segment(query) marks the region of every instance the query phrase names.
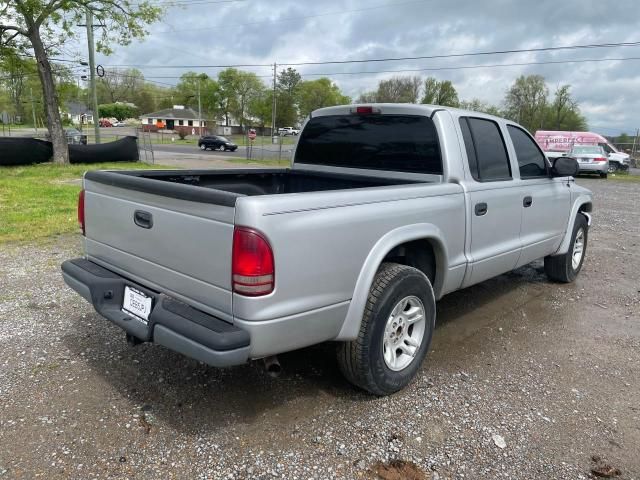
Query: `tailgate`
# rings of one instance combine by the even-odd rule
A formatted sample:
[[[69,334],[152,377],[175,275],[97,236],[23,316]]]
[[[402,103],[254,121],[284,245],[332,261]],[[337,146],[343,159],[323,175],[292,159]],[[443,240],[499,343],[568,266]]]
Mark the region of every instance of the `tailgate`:
[[[187,302],[200,309],[225,320],[232,321],[231,268],[231,255],[233,231],[234,206],[200,202],[193,196],[188,195],[183,199],[116,186],[91,180],[86,177],[84,182],[85,194],[85,220],[86,230],[85,249],[87,258],[138,283]],[[200,187],[187,187],[200,190]]]

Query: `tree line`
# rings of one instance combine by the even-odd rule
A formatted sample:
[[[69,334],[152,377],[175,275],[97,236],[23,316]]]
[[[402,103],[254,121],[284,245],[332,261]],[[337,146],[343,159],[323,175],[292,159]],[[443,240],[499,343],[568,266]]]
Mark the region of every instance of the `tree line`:
[[[482,112],[507,118],[519,123],[532,132],[540,129],[581,131],[588,129],[585,117],[581,114],[578,103],[572,96],[570,85],[561,85],[556,88],[552,96],[544,77],[537,75],[521,75],[506,91],[502,105],[493,105],[476,98],[468,100],[461,100],[453,83],[448,80],[439,80],[433,77],[422,78],[418,76],[397,76],[379,82],[376,90],[362,93],[356,100],[360,103],[379,102],[404,103],[417,103],[447,106]]]

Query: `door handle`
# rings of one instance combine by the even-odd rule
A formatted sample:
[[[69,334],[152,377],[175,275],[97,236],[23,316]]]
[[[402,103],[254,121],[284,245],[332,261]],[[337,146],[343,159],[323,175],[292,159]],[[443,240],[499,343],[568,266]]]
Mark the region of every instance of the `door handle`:
[[[474,208],[476,217],[477,216],[482,216],[486,214],[488,209],[487,203],[477,203]]]
[[[144,211],[140,210],[136,210],[134,214],[134,223],[142,228],[148,229],[152,228],[153,224],[153,218],[151,213]]]
[[[533,202],[533,200],[531,196],[527,196],[523,198],[523,206],[526,208],[531,206]]]

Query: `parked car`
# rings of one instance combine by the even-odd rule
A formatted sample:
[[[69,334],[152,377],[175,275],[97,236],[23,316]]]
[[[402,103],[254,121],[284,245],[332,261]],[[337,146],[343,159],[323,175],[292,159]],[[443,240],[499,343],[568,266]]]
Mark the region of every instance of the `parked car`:
[[[87,144],[87,135],[75,128],[69,127],[64,129],[65,135],[68,144]],[[46,136],[47,140],[51,140],[51,135],[47,132]]]
[[[609,161],[605,151],[601,146],[593,145],[574,145],[568,154],[571,157],[575,158],[578,162],[580,173],[594,173],[599,174],[601,178],[606,178],[609,170]]]
[[[199,138],[198,143],[199,148],[202,150],[212,149],[224,151],[233,151],[237,150],[238,146],[223,136],[217,136],[203,136]]]
[[[85,175],[78,205],[85,255],[62,263],[63,279],[110,321],[124,329],[130,343],[153,342],[213,366],[223,367],[263,358],[268,369],[277,364],[274,355],[327,341],[337,342],[339,367],[350,382],[378,396],[401,390],[415,376],[429,348],[435,324],[436,299],[544,257],[545,274],[553,281],[572,282],[580,272],[585,257],[592,206],[592,192],[568,180],[579,170],[576,160],[564,156],[549,163],[531,135],[514,122],[485,114],[428,105],[380,104],[336,106],[314,111],[302,131],[289,169],[88,171]]]
[[[99,121],[99,126],[104,128],[108,127],[112,127],[114,125],[109,120],[103,119]]]
[[[284,136],[290,136],[288,135],[297,136],[300,132],[300,130],[292,127],[282,127],[278,129],[278,131],[279,135]]]
[[[113,127],[125,127],[126,125],[126,123],[122,121],[116,121],[112,123]]]
[[[630,155],[626,153],[618,151],[615,146],[611,144],[607,138],[592,132],[562,131],[544,131],[540,130],[535,133],[536,140],[549,158],[555,158],[569,153],[574,145],[596,145],[602,147],[608,160],[608,172],[612,173],[620,170],[624,171],[629,169],[630,163]]]

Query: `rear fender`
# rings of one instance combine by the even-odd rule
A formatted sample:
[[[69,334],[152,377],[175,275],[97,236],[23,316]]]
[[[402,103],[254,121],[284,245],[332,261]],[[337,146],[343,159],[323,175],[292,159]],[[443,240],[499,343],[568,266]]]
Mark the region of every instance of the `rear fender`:
[[[360,272],[345,321],[338,335],[334,340],[352,340],[357,338],[362,318],[372,283],[380,265],[385,257],[393,248],[404,243],[421,239],[426,239],[431,241],[434,247],[434,253],[436,257],[436,279],[434,287],[435,298],[439,298],[439,293],[445,283],[448,261],[448,256],[442,232],[433,224],[415,224],[398,228],[387,233],[375,244],[367,258]]]

